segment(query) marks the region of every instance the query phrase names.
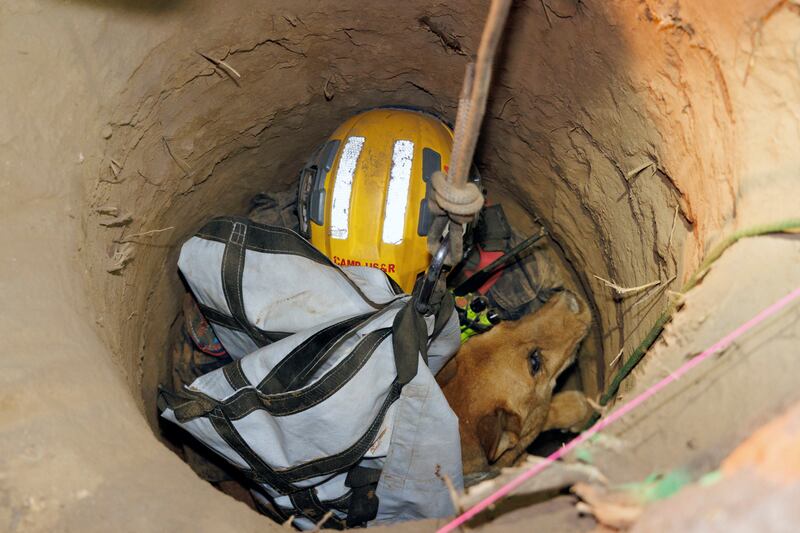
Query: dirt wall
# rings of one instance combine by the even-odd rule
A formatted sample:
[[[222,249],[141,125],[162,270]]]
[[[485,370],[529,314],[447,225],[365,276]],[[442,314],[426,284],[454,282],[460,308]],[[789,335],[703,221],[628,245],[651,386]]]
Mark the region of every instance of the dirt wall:
[[[148,52],[112,101],[101,129],[100,158],[90,179],[84,222],[90,284],[103,283],[96,306],[108,321],[125,327],[107,327],[108,342],[115,347],[133,388],[151,391],[163,375],[164,323],[174,319],[177,281],[173,268],[176,246],[211,214],[243,212],[247,198],[260,189],[288,187],[310,146],[325,137],[339,121],[356,110],[379,104],[408,104],[428,107],[452,118],[461,73],[469,54],[474,52],[480,27],[480,3],[452,6],[419,4],[397,13],[387,5],[364,11],[341,4],[331,11],[294,5],[259,7],[244,21],[235,10],[185,10],[171,35]],[[618,28],[631,25],[655,39],[661,30],[649,8],[619,9],[614,6],[565,2],[548,8],[521,3],[514,11],[505,44],[480,158],[491,191],[522,220],[536,218],[544,222],[563,252],[565,263],[595,311],[596,327],[580,358],[584,384],[592,395],[604,386],[608,363],[623,347],[637,344],[664,306],[659,297],[634,310],[629,301],[614,301],[612,292],[599,277],[628,287],[661,280],[661,292],[683,281],[685,267],[696,263],[707,228],[715,229],[733,213],[733,175],[720,153],[731,140],[731,113],[724,86],[686,75],[709,66],[705,51],[694,52],[680,35],[666,35],[673,42],[664,54],[638,50]],[[659,72],[664,78],[636,76],[629,64]],[[692,180],[698,174],[721,174],[725,180]],[[241,78],[212,63],[223,59]]]
[[[0,518],[13,529],[53,530],[192,528],[199,522],[209,529],[266,527],[262,519],[199,482],[151,433],[144,419],[155,420],[151,394],[164,373],[166,336],[176,315],[180,285],[174,267],[177,247],[207,216],[243,212],[253,192],[289,185],[309,148],[352,112],[377,104],[418,104],[452,117],[464,64],[476,49],[487,2],[374,2],[366,10],[362,2],[228,2],[222,3],[32,0],[0,3],[0,63],[5,74],[0,89],[0,215],[4,227],[0,268],[4,300],[0,323],[8,334],[2,374],[0,429]],[[505,203],[520,225],[537,218],[550,230],[563,253],[564,265],[592,305],[596,327],[580,358],[585,385],[590,394],[602,388],[614,357],[635,347],[667,303],[668,292],[686,279],[710,245],[734,228],[796,214],[798,118],[797,13],[795,2],[701,2],[529,0],[514,5],[478,154],[493,198]],[[597,276],[626,287],[662,280],[645,298],[618,298]],[[213,61],[224,60],[241,78]]]

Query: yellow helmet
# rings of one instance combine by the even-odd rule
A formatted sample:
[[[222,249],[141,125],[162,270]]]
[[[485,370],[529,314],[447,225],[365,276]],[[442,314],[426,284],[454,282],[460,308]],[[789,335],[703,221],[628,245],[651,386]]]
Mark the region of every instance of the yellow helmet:
[[[453,138],[453,131],[438,118],[419,111],[395,108],[378,108],[361,113],[344,122],[313,155],[301,173],[298,203],[301,232],[337,265],[371,266],[383,270],[406,292],[411,292],[418,275],[426,269],[431,259],[427,251],[426,236],[432,218],[425,202],[427,184],[435,171],[448,169]]]

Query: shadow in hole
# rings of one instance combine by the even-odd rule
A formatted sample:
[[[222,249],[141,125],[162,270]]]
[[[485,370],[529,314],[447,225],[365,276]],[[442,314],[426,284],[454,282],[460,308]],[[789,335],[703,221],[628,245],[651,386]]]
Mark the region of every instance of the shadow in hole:
[[[249,482],[236,468],[194,438],[190,433],[160,418],[158,420],[160,434],[169,446],[182,460],[188,464],[197,476],[222,492],[247,505],[256,511],[260,511],[250,494],[248,486]],[[270,517],[277,521],[278,517]]]
[[[547,502],[562,494],[569,494],[565,491],[561,491],[551,490],[517,496],[509,496],[499,501],[492,507],[480,513],[476,517],[469,521],[470,528],[488,524],[501,516],[524,508],[533,506]]]
[[[156,15],[176,10],[191,3],[186,0],[70,0],[70,3],[87,5],[96,8],[107,9]]]

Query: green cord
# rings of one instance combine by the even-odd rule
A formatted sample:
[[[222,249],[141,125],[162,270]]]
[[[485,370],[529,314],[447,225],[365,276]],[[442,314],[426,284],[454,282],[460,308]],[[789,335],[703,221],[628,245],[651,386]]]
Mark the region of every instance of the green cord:
[[[800,219],[790,219],[781,222],[756,226],[740,230],[727,237],[710,251],[699,267],[682,288],[680,292],[685,293],[695,287],[705,272],[724,252],[728,248],[742,238],[785,232],[793,230],[800,230]],[[623,365],[615,376],[605,393],[600,397],[600,405],[605,406],[616,395],[623,380],[628,376],[658,338],[666,324],[670,319],[676,308],[676,303],[672,303],[659,317],[648,334]],[[590,427],[599,419],[600,415],[596,413],[583,429]]]

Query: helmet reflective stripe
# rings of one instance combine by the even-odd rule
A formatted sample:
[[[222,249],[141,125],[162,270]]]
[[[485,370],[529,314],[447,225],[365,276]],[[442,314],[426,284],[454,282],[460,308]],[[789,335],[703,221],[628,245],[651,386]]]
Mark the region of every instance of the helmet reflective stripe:
[[[419,274],[425,271],[430,260],[425,237],[431,218],[425,198],[431,173],[449,166],[453,134],[446,124],[429,114],[406,109],[380,108],[363,112],[346,120],[330,135],[324,148],[318,148],[306,166],[312,170],[299,185],[299,213],[310,242],[337,265],[371,267],[383,270],[407,292],[411,291]]]
[[[383,242],[389,244],[400,244],[403,239],[412,165],[414,156],[414,142],[407,140],[399,140],[394,143],[390,176],[383,227],[382,238]]]
[[[333,190],[331,210],[331,222],[330,233],[332,238],[342,240],[348,238],[350,203],[355,169],[365,141],[364,137],[353,136],[348,138],[343,148],[337,171]]]

